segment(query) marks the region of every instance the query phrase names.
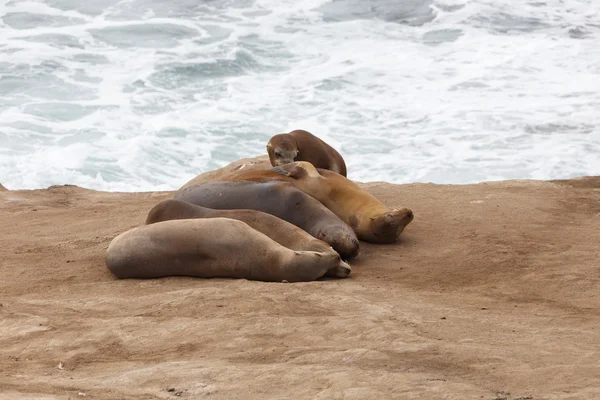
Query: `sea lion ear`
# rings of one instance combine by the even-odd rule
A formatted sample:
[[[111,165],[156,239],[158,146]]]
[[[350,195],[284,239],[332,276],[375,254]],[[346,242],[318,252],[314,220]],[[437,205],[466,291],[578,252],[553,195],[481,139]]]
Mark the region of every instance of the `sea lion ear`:
[[[285,165],[277,166],[270,169],[282,175],[290,177],[296,179],[300,179],[307,175],[307,171],[295,162],[292,163],[284,164]]]

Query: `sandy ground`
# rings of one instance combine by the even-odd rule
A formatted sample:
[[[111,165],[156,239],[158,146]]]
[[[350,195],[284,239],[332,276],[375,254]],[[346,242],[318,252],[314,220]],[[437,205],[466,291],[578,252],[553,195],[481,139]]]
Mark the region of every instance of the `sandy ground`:
[[[600,399],[600,177],[555,182],[521,181],[459,185],[369,183],[363,186],[390,206],[409,206],[416,214],[397,245],[362,245],[350,279],[291,284],[219,279],[170,278],[155,280],[115,280],[104,266],[104,252],[113,236],[143,222],[150,208],[173,193],[107,193],[66,186],[30,191],[0,191],[0,317],[0,399],[169,399],[174,398],[247,399]]]

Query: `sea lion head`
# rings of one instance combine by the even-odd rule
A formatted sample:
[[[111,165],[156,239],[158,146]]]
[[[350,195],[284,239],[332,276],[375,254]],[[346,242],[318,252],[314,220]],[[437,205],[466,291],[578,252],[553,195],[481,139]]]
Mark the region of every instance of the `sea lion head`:
[[[370,230],[376,238],[377,243],[394,243],[407,225],[413,220],[414,216],[413,211],[407,208],[402,208],[402,209],[390,211],[382,214],[376,217],[371,217],[371,228]]]
[[[279,166],[294,162],[299,153],[298,145],[294,137],[293,137],[288,134],[279,134],[272,137],[266,146],[272,166]]]
[[[350,275],[352,267],[346,262],[342,260],[340,255],[327,243],[322,240],[315,239],[308,243],[303,250],[306,250],[316,252],[320,254],[327,254],[330,256],[335,258],[336,262],[335,268],[329,270],[326,275],[331,277],[346,278]]]
[[[342,259],[346,260],[357,256],[359,252],[359,241],[351,229],[347,230],[340,226],[333,226],[333,225],[321,230],[317,238],[328,242],[338,252]]]

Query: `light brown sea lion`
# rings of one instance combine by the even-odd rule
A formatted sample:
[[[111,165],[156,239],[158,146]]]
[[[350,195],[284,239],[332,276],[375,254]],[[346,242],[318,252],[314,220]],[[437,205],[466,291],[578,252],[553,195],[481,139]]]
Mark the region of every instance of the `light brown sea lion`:
[[[182,186],[178,191],[180,192],[185,189],[192,186],[196,186],[203,183],[219,181],[219,176],[242,170],[267,170],[272,167],[267,154],[256,157],[246,158],[234,161],[223,167],[218,169],[205,172],[191,179]]]
[[[365,241],[375,243],[394,243],[405,228],[414,218],[413,212],[409,208],[391,209],[385,205],[374,196],[348,179],[336,173],[323,169],[317,169],[311,164],[307,162],[294,162],[277,167],[273,167],[269,170],[243,171],[237,171],[218,177],[222,181],[248,181],[263,182],[282,181],[291,183],[304,192],[318,200],[342,220],[353,228],[358,238]]]
[[[251,280],[289,282],[312,281],[324,276],[327,272],[339,265],[340,257],[336,252],[296,251],[286,248],[241,221],[225,218],[211,218],[207,219],[185,219],[165,221],[133,228],[115,237],[107,248],[106,263],[109,270],[118,278],[157,278],[171,276],[190,276],[202,278],[239,278]]]
[[[333,171],[345,176],[347,175],[346,165],[342,156],[335,149],[319,138],[304,130],[295,130],[288,133],[277,134],[271,138],[266,146],[270,161],[272,166],[279,166],[296,161],[306,161],[311,163],[317,168],[321,168]]]
[[[146,220],[146,225],[169,220],[200,218],[228,218],[243,221],[251,227],[264,234],[281,245],[297,251],[336,252],[329,244],[312,236],[298,227],[282,219],[267,213],[248,209],[220,210],[203,207],[179,200],[164,200],[151,209]],[[341,278],[347,277],[350,271],[350,266],[340,259],[340,264],[328,272],[326,276],[335,276]]]
[[[359,242],[354,230],[317,200],[303,192],[290,183],[282,182],[213,182],[187,188],[177,193],[174,198],[201,206],[216,209],[249,209],[261,211],[273,215],[291,223],[307,232],[315,238],[323,240],[336,250],[343,259],[357,256],[359,248]]]

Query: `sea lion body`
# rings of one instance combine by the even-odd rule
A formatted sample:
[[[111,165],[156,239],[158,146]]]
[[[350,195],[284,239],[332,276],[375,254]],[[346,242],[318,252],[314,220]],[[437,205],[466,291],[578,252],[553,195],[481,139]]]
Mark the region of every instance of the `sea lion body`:
[[[259,211],[247,209],[223,210],[213,209],[178,200],[164,200],[151,209],[146,220],[146,225],[169,220],[201,218],[227,218],[242,221],[281,245],[292,250],[301,251],[313,251],[325,253],[335,251],[329,244],[312,236],[300,228],[282,219],[270,214]],[[340,264],[326,274],[330,276],[335,276],[341,278],[347,277],[351,269],[349,265],[340,259]]]
[[[347,175],[346,165],[342,156],[335,149],[319,138],[304,130],[295,130],[288,133],[284,133],[273,136],[269,141],[267,145],[267,151],[272,166],[281,166],[296,161],[305,161],[309,162],[318,168],[327,169],[345,176]]]
[[[217,170],[211,170],[194,177],[184,184],[177,192],[181,192],[189,187],[196,186],[205,183],[219,181],[219,176],[235,172],[253,170],[267,170],[272,167],[268,155],[261,155],[261,156],[249,158],[244,158],[233,162]]]
[[[353,182],[339,175],[326,170],[317,170],[320,176],[319,181],[323,179],[327,184],[329,191],[328,196],[321,196],[325,205],[343,220],[351,226],[362,240],[375,243],[394,243],[406,227],[414,218],[414,213],[409,208],[393,209],[389,208],[369,192],[361,188]],[[310,192],[319,193],[316,188]]]
[[[273,215],[290,223],[304,230],[314,237],[328,243],[344,259],[357,256],[359,248],[359,242],[354,231],[321,203],[289,183],[283,182],[213,182],[197,186],[189,187],[175,195],[175,199],[214,209],[250,209],[264,212]]]
[[[107,249],[106,266],[117,278],[157,278],[171,276],[189,276],[203,278],[236,278],[265,281],[286,281],[290,282],[311,281],[320,278],[340,263],[339,255],[334,252],[296,251],[284,247],[241,221],[224,218],[211,218],[209,219],[185,219],[165,221],[133,228],[115,237]]]
[[[394,210],[386,206],[374,196],[351,181],[341,175],[325,169],[317,169],[311,164],[307,162],[294,162],[279,167],[275,167],[268,170],[242,171],[236,171],[218,178],[223,181],[242,181],[267,182],[279,181],[288,182],[318,200],[342,220],[352,227],[359,239],[374,243],[394,243],[405,228],[414,218],[413,212],[407,208]]]

